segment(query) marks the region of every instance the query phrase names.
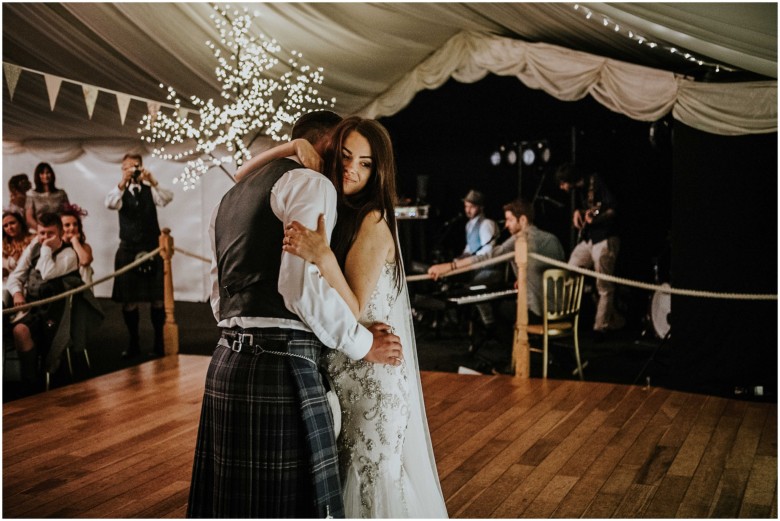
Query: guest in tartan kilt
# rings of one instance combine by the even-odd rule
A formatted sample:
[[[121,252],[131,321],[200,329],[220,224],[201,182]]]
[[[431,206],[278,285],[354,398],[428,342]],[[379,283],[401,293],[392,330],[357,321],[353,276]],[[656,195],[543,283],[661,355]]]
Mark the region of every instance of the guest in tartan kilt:
[[[395,365],[402,359],[400,340],[385,323],[363,328],[340,296],[320,275],[316,267],[295,256],[280,253],[286,225],[295,220],[313,228],[324,213],[329,237],[335,223],[337,195],[331,180],[289,158],[275,160],[243,177],[223,198],[212,215],[210,234],[215,258],[212,264],[212,307],[219,326],[223,329],[208,369],[195,455],[187,516],[215,518],[305,518],[344,517],[333,418],[326,396],[325,380],[316,363],[325,349],[337,349],[353,359]],[[332,128],[342,119],[329,111],[306,114],[293,127],[293,137],[307,139],[322,154]],[[292,141],[290,155],[296,153]]]

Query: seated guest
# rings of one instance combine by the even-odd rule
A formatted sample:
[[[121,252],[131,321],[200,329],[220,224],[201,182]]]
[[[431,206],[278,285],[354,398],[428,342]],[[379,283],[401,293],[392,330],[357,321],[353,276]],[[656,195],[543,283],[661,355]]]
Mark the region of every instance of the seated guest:
[[[14,269],[23,251],[30,243],[34,236],[30,234],[26,222],[21,214],[13,211],[3,211],[2,263],[3,267],[3,283]]]
[[[68,195],[64,190],[56,188],[55,183],[56,177],[52,168],[48,163],[43,162],[37,165],[34,172],[34,188],[28,191],[26,201],[25,214],[27,222],[31,230],[36,231],[39,217],[42,213],[59,213],[65,205],[69,203]]]
[[[87,211],[74,204],[67,204],[60,214],[63,230],[63,241],[70,244],[76,253],[79,261],[79,270],[81,277],[85,284],[91,284],[93,276],[93,270],[91,266],[93,259],[93,254],[91,246],[86,242],[86,238],[83,229],[82,218],[88,215]]]
[[[564,261],[564,253],[562,245],[556,236],[540,229],[534,225],[534,207],[520,198],[503,206],[505,217],[505,227],[511,234],[507,240],[487,253],[454,260],[450,263],[437,264],[430,267],[428,272],[434,280],[452,270],[469,266],[475,263],[506,254],[514,251],[516,238],[522,233],[527,233],[528,252],[536,253],[560,261]],[[542,277],[545,270],[553,267],[529,256],[527,268],[527,299],[529,323],[541,323],[543,310],[543,290]],[[513,258],[510,262],[515,275],[517,277],[517,266]],[[513,322],[515,313],[508,312],[501,315],[510,315]]]
[[[9,205],[6,210],[18,213],[24,216],[25,213],[27,193],[32,187],[31,183],[26,173],[21,173],[13,176],[8,180],[9,198]]]
[[[14,271],[8,277],[6,287],[12,297],[14,307],[56,295],[65,291],[65,279],[75,277],[80,281],[78,270],[78,257],[73,248],[62,240],[62,225],[59,215],[51,213],[44,213],[39,216],[37,237],[23,252]],[[27,385],[34,386],[38,376],[37,357],[45,355],[36,348],[44,351],[52,340],[63,314],[65,303],[64,299],[48,304],[31,308],[26,313],[22,312],[12,319],[12,329],[15,348],[18,350],[23,380]]]
[[[82,218],[88,215],[87,211],[74,204],[68,204],[60,214],[63,227],[63,241],[70,244],[76,253],[79,261],[79,273],[84,284],[91,284],[93,280],[93,269],[91,265],[93,258],[92,247],[87,243],[83,229]],[[94,297],[94,291],[90,288],[74,297],[71,320],[70,339],[74,351],[85,351],[89,328],[94,329],[104,317],[102,308]]]

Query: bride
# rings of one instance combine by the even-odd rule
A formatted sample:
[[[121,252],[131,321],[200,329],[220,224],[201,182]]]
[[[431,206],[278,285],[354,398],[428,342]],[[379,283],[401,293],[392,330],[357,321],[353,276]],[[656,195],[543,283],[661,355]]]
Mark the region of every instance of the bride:
[[[315,232],[294,221],[286,229],[283,249],[316,265],[327,282],[339,292],[364,326],[383,321],[392,326],[403,344],[403,360],[396,366],[375,364],[361,360],[353,360],[332,349],[323,360],[342,408],[342,426],[338,444],[345,511],[347,518],[442,518],[447,516],[433,454],[423,402],[409,300],[397,236],[394,209],[395,187],[395,166],[391,141],[387,131],[377,121],[351,117],[338,124],[324,158],[325,172],[333,181],[339,194],[338,219],[329,248],[322,216]],[[277,154],[296,149],[300,155],[312,153],[299,150],[307,145],[300,143],[279,145]]]

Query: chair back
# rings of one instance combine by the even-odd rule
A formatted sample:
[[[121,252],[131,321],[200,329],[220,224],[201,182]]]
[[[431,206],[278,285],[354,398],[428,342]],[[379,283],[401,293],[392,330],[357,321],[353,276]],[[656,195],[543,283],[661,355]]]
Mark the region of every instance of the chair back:
[[[584,275],[561,269],[548,269],[543,272],[543,293],[544,313],[546,321],[561,321],[578,314],[580,310],[584,281]]]

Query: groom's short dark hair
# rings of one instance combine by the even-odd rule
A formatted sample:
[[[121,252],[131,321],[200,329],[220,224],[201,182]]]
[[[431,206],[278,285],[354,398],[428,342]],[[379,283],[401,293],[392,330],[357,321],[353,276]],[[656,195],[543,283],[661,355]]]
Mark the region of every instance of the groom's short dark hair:
[[[323,110],[310,112],[302,116],[294,123],[291,134],[293,139],[303,138],[313,144],[317,143],[331,132],[333,128],[341,122],[342,117],[331,111],[327,111]]]

